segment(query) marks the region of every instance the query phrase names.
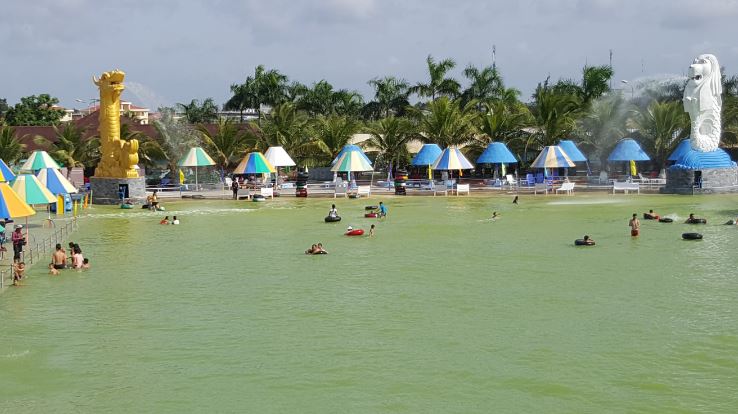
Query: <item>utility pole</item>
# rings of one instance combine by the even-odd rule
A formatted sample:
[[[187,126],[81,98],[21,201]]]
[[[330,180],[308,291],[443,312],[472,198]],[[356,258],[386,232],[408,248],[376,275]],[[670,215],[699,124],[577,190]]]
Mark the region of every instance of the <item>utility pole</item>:
[[[613,53],[612,49],[609,49],[609,65],[612,72],[613,67],[612,65]],[[612,78],[611,76],[609,83],[609,88],[612,89]]]
[[[496,45],[493,44],[492,49],[492,67],[494,71],[496,68]]]

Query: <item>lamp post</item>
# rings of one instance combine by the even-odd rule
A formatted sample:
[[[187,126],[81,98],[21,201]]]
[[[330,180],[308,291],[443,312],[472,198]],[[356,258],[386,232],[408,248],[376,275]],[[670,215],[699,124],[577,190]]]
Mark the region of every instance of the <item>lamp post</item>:
[[[634,97],[634,88],[632,84],[627,80],[621,80],[621,84],[622,83],[626,85],[629,85],[631,89],[631,101]]]
[[[76,102],[83,103],[87,103],[88,107],[86,108],[88,114],[91,113],[95,103],[101,101],[97,98],[92,98],[88,100],[82,99],[75,99]]]

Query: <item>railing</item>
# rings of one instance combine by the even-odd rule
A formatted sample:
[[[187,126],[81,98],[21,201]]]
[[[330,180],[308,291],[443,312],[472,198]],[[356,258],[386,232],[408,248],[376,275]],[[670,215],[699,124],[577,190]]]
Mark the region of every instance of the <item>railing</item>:
[[[59,224],[54,226],[54,232],[45,238],[38,240],[34,237],[30,240],[27,239],[27,243],[23,252],[21,252],[21,260],[25,262],[28,267],[41,259],[41,256],[54,249],[57,243],[62,243],[77,227],[77,219],[75,218],[69,221],[65,221],[63,225]],[[8,265],[4,265],[0,266],[0,290],[4,287],[6,277],[12,280],[13,274],[13,262]],[[1,252],[3,259],[6,252]]]

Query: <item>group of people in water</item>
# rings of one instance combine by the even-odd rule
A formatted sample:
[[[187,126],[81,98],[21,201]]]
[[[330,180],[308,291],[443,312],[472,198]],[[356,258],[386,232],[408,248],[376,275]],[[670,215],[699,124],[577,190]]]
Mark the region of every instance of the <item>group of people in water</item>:
[[[388,211],[384,202],[380,202],[378,206],[367,206],[365,211],[371,211],[371,213],[365,213],[365,218],[386,218]],[[336,205],[332,204],[327,216],[325,219],[326,222],[337,222],[341,220]],[[305,254],[327,254],[328,252],[323,248],[322,243],[312,244],[311,248],[305,250]],[[360,236],[364,235],[364,230],[360,228],[355,228],[349,224],[344,234],[347,236]],[[374,237],[376,233],[376,224],[371,224],[367,236],[370,237]]]
[[[55,249],[51,256],[51,261],[48,266],[49,274],[55,276],[60,274],[60,270],[69,269],[85,270],[90,268],[90,263],[89,259],[84,257],[79,244],[70,241],[68,245],[69,250],[64,249],[60,243],[56,244]],[[19,258],[14,258],[13,269],[13,286],[20,286],[25,277],[26,263]]]
[[[169,224],[174,225],[178,225],[181,223],[180,222],[176,215],[173,216],[172,220],[170,220],[168,215],[161,220],[159,224],[162,225],[169,225]]]

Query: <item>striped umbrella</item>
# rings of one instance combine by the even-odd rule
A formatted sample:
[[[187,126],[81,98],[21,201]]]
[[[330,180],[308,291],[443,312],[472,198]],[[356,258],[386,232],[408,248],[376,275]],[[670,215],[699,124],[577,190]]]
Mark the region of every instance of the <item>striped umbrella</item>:
[[[357,171],[374,171],[370,161],[362,151],[351,150],[345,152],[336,159],[330,171],[339,172],[347,172],[349,173]]]
[[[45,186],[52,194],[56,195],[76,193],[78,191],[76,187],[63,176],[59,170],[52,168],[41,169],[37,174],[37,177],[41,184]]]
[[[13,181],[14,180],[16,176],[12,171],[2,159],[0,159],[0,181],[9,182]]]
[[[25,202],[19,196],[9,185],[8,183],[2,182],[0,184],[0,217],[9,218],[27,217],[36,214],[35,210]]]
[[[440,154],[431,167],[434,170],[450,170],[448,171],[459,170],[459,178],[463,175],[461,170],[474,168],[470,161],[464,156],[458,148],[454,148],[448,147]],[[453,177],[453,173],[451,172],[451,177]]]
[[[26,203],[30,205],[37,204],[48,204],[56,202],[56,198],[33,174],[19,174],[11,187],[21,199]]]
[[[52,168],[59,169],[61,168],[51,157],[46,151],[36,150],[31,155],[25,163],[21,166],[20,171],[32,171],[34,172],[46,168]]]
[[[586,156],[582,153],[573,141],[569,140],[560,140],[559,145],[561,148],[573,162],[586,162],[587,160]]]
[[[205,166],[210,166],[215,165],[215,161],[207,154],[203,148],[199,147],[195,147],[190,149],[186,155],[179,161],[178,166],[183,167],[195,167],[195,188],[199,187],[198,186],[198,167]],[[180,180],[181,182],[184,180]]]
[[[557,146],[548,146],[544,148],[531,165],[532,168],[555,168],[574,167],[575,165],[561,147]]]
[[[245,156],[245,157],[234,170],[233,174],[266,174],[276,172],[275,168],[269,162],[261,152],[251,152]]]
[[[356,145],[345,145],[331,163],[331,167],[335,166],[339,159],[347,152],[358,152],[362,158],[363,157],[366,162],[371,165],[371,162],[360,147]]]
[[[411,165],[415,166],[419,166],[428,167],[428,172],[429,180],[432,179],[432,171],[431,167],[437,158],[441,155],[442,151],[440,147],[436,144],[424,144],[419,151],[411,161]]]

